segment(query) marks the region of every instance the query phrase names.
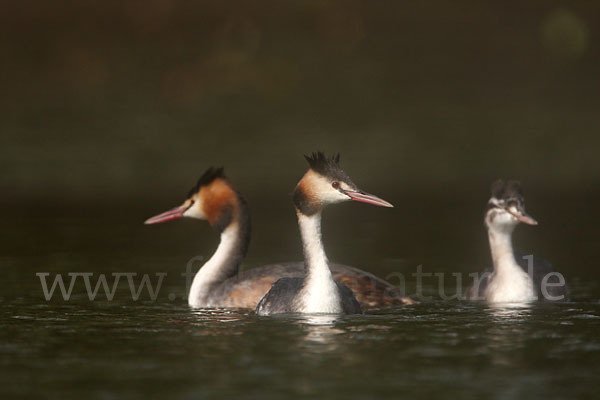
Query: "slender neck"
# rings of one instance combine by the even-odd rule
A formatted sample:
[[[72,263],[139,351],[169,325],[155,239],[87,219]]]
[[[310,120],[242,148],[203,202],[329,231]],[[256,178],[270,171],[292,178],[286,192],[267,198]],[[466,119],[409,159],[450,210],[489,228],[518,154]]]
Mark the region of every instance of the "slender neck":
[[[329,268],[327,257],[324,250],[321,235],[321,213],[317,212],[309,216],[302,213],[297,210],[299,225],[302,238],[306,269],[306,277],[297,301],[298,307],[297,311],[308,313],[338,313],[342,311],[341,301],[339,291]]]
[[[243,215],[241,217],[231,222],[221,233],[219,245],[212,256],[200,269],[196,274],[193,280],[188,297],[189,304],[193,306],[210,306],[210,300],[213,290],[217,288],[222,282],[238,273],[240,265],[247,251],[250,238],[250,220]]]
[[[512,230],[506,229],[503,230],[499,229],[488,228],[488,235],[494,270],[495,273],[501,275],[507,273],[511,273],[515,268],[520,269],[515,259],[512,243]]]
[[[327,279],[333,279],[329,268],[328,261],[323,245],[321,234],[321,211],[309,216],[297,212],[300,231],[302,240],[307,276],[308,281]]]
[[[489,280],[485,295],[488,302],[517,302],[519,303],[533,301],[537,299],[532,279],[527,272],[522,269],[516,261],[513,250],[512,243],[512,227],[506,227],[506,229],[489,229],[488,233],[491,251],[494,267],[494,271]]]

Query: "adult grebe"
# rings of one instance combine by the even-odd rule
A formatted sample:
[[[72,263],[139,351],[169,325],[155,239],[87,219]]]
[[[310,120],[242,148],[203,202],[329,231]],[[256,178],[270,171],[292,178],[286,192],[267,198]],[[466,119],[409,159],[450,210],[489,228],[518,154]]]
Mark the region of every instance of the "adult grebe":
[[[394,207],[389,203],[375,196],[362,192],[339,166],[339,155],[329,158],[319,152],[307,158],[310,168],[296,186],[293,197],[301,235],[306,268],[306,277],[279,279],[258,304],[256,309],[257,315],[267,315],[283,313],[306,313],[353,314],[362,313],[361,306],[347,286],[334,280],[323,246],[321,235],[321,212],[327,205],[352,200],[385,207]]]
[[[148,219],[144,224],[151,224],[160,223],[183,217],[189,217],[208,221],[221,235],[221,241],[216,251],[213,255],[196,274],[193,280],[188,297],[189,306],[196,307],[243,306],[235,303],[227,291],[230,287],[231,278],[237,276],[241,262],[246,254],[249,244],[251,228],[248,206],[242,195],[233,189],[225,177],[222,168],[214,168],[210,167],[201,177],[194,188],[190,190],[187,200],[180,206]]]
[[[512,244],[512,234],[516,226],[521,222],[531,225],[537,225],[537,221],[526,213],[522,189],[519,182],[510,180],[506,182],[499,180],[493,183],[491,190],[492,195],[488,203],[485,218],[493,264],[493,269],[488,269],[480,280],[473,285],[467,292],[467,298],[473,300],[485,299],[488,303],[528,303],[539,299],[554,300],[566,300],[568,296],[568,289],[563,277],[555,271],[550,263],[532,256],[515,255]],[[529,270],[531,264],[531,273]]]
[[[209,168],[201,177],[182,205],[147,220],[146,224],[160,223],[183,217],[189,217],[208,221],[221,235],[221,241],[215,253],[196,274],[188,298],[189,304],[193,307],[222,307],[255,309],[257,304],[277,280],[284,277],[302,277],[305,273],[304,263],[299,262],[276,264],[251,269],[239,273],[239,268],[249,244],[251,232],[249,208],[242,195],[236,190],[225,176],[222,168]],[[342,282],[352,290],[363,308],[381,308],[395,305],[412,304],[413,300],[402,295],[396,287],[368,272],[348,266],[337,264],[330,264],[335,280]]]

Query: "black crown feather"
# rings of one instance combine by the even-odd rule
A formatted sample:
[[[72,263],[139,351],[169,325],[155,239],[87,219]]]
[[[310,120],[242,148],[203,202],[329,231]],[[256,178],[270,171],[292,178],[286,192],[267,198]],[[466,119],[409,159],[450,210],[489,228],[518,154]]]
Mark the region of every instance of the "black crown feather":
[[[519,181],[513,180],[504,181],[499,179],[492,184],[491,191],[492,196],[508,205],[513,205],[520,209],[525,210],[525,202],[521,185]]]
[[[224,167],[209,167],[199,179],[196,184],[189,192],[187,197],[190,197],[199,191],[201,187],[212,183],[215,179],[220,178],[226,179],[224,172]]]
[[[329,168],[335,167],[339,168],[340,153],[330,156],[326,156],[324,153],[319,151],[320,152],[314,152],[309,156],[306,155],[304,156],[311,168],[318,172],[320,172]]]
[[[356,186],[342,169],[339,165],[340,156],[339,152],[331,156],[327,156],[322,152],[313,152],[310,156],[304,155],[305,158],[309,164],[310,168],[316,172],[333,180],[342,181],[353,187]]]

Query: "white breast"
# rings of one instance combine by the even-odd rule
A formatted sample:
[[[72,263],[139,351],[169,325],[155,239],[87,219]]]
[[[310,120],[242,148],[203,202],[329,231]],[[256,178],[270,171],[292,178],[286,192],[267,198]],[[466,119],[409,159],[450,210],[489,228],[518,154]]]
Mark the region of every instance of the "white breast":
[[[299,293],[301,297],[301,312],[306,313],[342,313],[342,308],[338,288],[334,281],[329,276],[329,279],[316,280],[310,284],[306,286],[304,290]]]
[[[494,272],[490,277],[485,293],[486,300],[491,303],[523,303],[535,301],[537,298],[531,277],[517,265],[505,266],[502,267],[502,273]]]

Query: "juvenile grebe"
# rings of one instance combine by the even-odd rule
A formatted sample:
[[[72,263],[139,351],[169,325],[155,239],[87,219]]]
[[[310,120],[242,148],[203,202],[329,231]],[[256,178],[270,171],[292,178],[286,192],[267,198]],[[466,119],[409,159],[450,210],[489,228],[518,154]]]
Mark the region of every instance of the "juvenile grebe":
[[[528,303],[539,299],[556,300],[566,300],[568,296],[568,289],[563,277],[557,274],[551,264],[541,259],[515,254],[512,244],[512,234],[516,226],[521,222],[530,225],[538,225],[537,221],[526,213],[522,189],[519,182],[510,180],[506,182],[499,180],[493,183],[491,190],[492,195],[488,203],[485,218],[493,264],[493,269],[486,270],[483,277],[470,288],[467,293],[467,298],[473,300],[485,300],[490,303]],[[533,270],[529,272],[530,262]],[[545,295],[542,286],[546,286]]]
[[[193,307],[222,307],[255,309],[257,304],[277,280],[284,277],[301,277],[306,274],[303,262],[275,264],[247,270],[239,273],[239,268],[249,244],[251,232],[249,208],[242,195],[236,190],[225,176],[222,168],[209,168],[201,177],[182,205],[147,220],[145,224],[156,224],[183,217],[189,217],[208,221],[221,235],[221,241],[215,253],[196,274],[188,298],[189,304]],[[330,264],[335,280],[342,282],[352,290],[363,308],[378,308],[413,303],[412,299],[404,296],[391,284],[363,270],[339,264]]]
[[[339,155],[329,158],[320,152],[306,158],[311,167],[298,183],[294,192],[293,199],[301,235],[306,268],[306,277],[284,278],[278,280],[255,308],[258,315],[267,315],[283,313],[304,313],[353,314],[362,313],[361,307],[350,289],[342,283],[335,281],[329,266],[328,260],[324,250],[321,235],[321,213],[327,205],[352,200],[385,207],[393,207],[390,203],[360,190],[339,166]]]

